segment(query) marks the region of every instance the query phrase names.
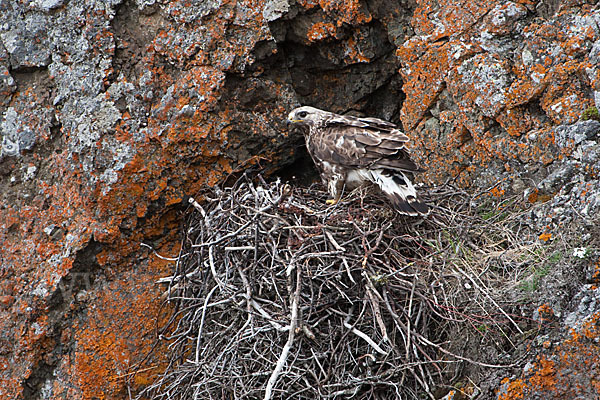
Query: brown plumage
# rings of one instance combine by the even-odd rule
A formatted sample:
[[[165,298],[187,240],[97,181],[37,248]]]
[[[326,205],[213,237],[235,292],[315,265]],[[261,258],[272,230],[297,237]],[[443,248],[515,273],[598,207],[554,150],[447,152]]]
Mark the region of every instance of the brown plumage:
[[[411,179],[414,172],[419,171],[416,165],[410,158],[405,145],[410,139],[392,123],[376,118],[359,118],[351,116],[345,116],[305,106],[293,110],[288,117],[288,122],[292,124],[292,129],[298,129],[304,134],[308,151],[320,172],[323,181],[333,198],[327,202],[334,205],[340,198],[344,187],[351,189],[367,182],[375,183],[389,199],[396,210],[400,213],[410,215],[426,215],[429,210],[428,206],[419,200]]]

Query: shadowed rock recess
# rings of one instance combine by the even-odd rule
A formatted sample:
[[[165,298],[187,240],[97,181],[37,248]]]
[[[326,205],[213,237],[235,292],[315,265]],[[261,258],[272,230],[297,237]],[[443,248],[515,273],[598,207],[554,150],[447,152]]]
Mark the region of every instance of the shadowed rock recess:
[[[538,322],[538,328],[516,339],[527,356],[507,358],[510,368],[492,371],[484,384],[458,375],[441,394],[452,398],[508,399],[593,398],[600,396],[598,363],[600,258],[599,241],[600,173],[600,12],[595,2],[579,0],[556,1],[370,0],[198,0],[0,1],[0,399],[126,399],[149,386],[165,368],[167,348],[155,348],[156,330],[170,314],[157,279],[173,274],[174,261],[157,255],[176,257],[180,248],[181,205],[186,197],[222,183],[246,170],[308,182],[315,177],[300,137],[288,137],[284,120],[289,110],[303,103],[337,112],[374,116],[399,123],[411,139],[413,158],[426,170],[419,178],[431,185],[449,181],[474,193],[472,209],[499,213],[518,210],[541,244],[564,248],[539,265],[527,264],[528,278],[514,283],[516,301],[526,303],[521,318]]]

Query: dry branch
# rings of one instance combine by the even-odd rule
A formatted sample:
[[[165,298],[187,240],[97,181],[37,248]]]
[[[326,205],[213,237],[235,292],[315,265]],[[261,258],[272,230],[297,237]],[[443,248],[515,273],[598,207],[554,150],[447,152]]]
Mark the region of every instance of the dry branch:
[[[533,244],[515,236],[510,219],[486,221],[472,211],[470,196],[448,185],[430,191],[430,202],[436,206],[431,216],[424,219],[398,216],[368,190],[356,190],[334,208],[324,204],[328,195],[316,187],[292,189],[278,182],[254,182],[244,176],[232,188],[216,189],[206,195],[207,201],[201,204],[192,199],[182,249],[171,276],[158,282],[170,285],[164,296],[173,307],[173,316],[159,334],[168,344],[169,363],[163,374],[141,395],[155,399],[254,399],[293,398],[297,399],[336,398],[435,398],[433,390],[451,383],[467,364],[480,369],[501,366],[494,360],[476,360],[462,345],[471,339],[501,355],[515,340],[514,335],[527,329],[503,294],[503,286],[511,267],[496,268],[493,263],[509,250],[513,261],[517,259],[514,248],[530,254]]]

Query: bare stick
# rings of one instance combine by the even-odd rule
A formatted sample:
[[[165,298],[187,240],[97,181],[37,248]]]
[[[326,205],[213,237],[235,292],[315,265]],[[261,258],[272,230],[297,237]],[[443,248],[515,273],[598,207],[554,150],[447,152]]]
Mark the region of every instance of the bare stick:
[[[378,325],[379,327],[384,341],[389,341],[388,337],[387,330],[383,321],[379,304],[379,298],[373,293],[377,293],[376,289],[365,271],[363,271],[363,275],[365,276],[366,280],[366,291],[371,303],[372,308]]]
[[[206,188],[200,202],[192,199],[181,236],[181,251],[166,276],[158,281],[169,285],[164,295],[171,307],[162,309],[156,335],[162,343],[154,348],[166,349],[167,365],[137,399],[164,400],[261,397],[320,398],[351,396],[365,398],[376,392],[383,398],[414,399],[417,393],[433,400],[432,388],[448,385],[465,361],[483,368],[504,368],[497,361],[466,357],[464,342],[470,341],[480,348],[494,347],[494,354],[505,354],[506,343],[528,324],[518,317],[521,306],[504,293],[527,277],[524,266],[546,258],[553,247],[538,245],[538,234],[511,216],[494,216],[484,220],[471,195],[448,184],[422,191],[425,200],[434,206],[428,219],[402,217],[388,209],[384,198],[364,188],[347,194],[337,207],[326,206],[327,193],[318,185],[304,188],[242,176],[229,188]],[[151,364],[139,364],[139,372]]]
[[[252,332],[254,332],[254,328],[252,314],[252,308],[251,304],[252,298],[252,293],[250,285],[247,278],[242,269],[238,264],[237,270],[242,280],[244,287],[246,291],[246,304],[247,308],[248,319]]]
[[[287,331],[290,329],[290,325],[286,326],[285,327],[275,321],[254,299],[250,300],[252,307],[257,310],[276,330],[283,332]]]
[[[388,353],[386,352],[376,343],[367,335],[361,331],[357,329],[348,323],[344,322],[344,326],[350,330],[353,333],[367,342],[374,350],[383,355],[387,355]]]
[[[176,261],[180,258],[178,257],[174,258],[172,257],[168,257],[160,255],[153,247],[147,244],[142,242],[141,244],[140,242],[140,246],[145,247],[151,249],[156,257],[166,261]]]
[[[282,351],[274,369],[268,381],[265,391],[264,400],[270,400],[272,396],[272,391],[285,364],[294,340],[296,328],[298,324],[298,306],[300,294],[301,282],[301,268],[296,267],[297,272],[296,275],[296,289],[293,295],[291,305],[290,328],[288,335],[288,339]],[[291,283],[290,285],[289,284],[291,290]]]
[[[202,206],[192,197],[190,196],[188,200],[188,202],[198,210],[204,218],[205,218],[207,214],[206,213]]]
[[[473,285],[481,291],[493,304],[512,324],[519,333],[522,334],[524,333],[520,328],[518,324],[505,312],[503,308],[499,306],[495,300],[489,295],[488,291],[483,289],[475,280],[475,279],[466,273],[460,268],[454,264],[454,266],[457,270],[471,281]]]
[[[214,286],[207,296],[206,296],[202,310],[202,312],[199,329],[198,330],[196,344],[195,363],[198,364],[199,362],[200,349],[201,349],[200,345],[205,318],[207,307],[208,301],[209,303],[210,298],[214,292],[218,287]]]

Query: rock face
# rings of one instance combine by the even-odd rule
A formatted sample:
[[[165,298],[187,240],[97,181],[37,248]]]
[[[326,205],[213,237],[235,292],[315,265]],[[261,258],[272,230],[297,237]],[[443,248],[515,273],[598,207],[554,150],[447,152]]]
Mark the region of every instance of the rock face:
[[[591,222],[600,208],[598,122],[578,120],[586,108],[600,105],[600,11],[586,1],[464,1],[302,0],[95,1],[40,0],[19,2],[0,0],[0,141],[0,398],[123,398],[143,385],[161,368],[160,356],[144,359],[153,342],[161,291],[154,281],[168,272],[168,261],[154,256],[148,246],[165,255],[176,255],[179,247],[177,233],[181,218],[177,206],[183,198],[249,167],[273,172],[302,156],[299,139],[287,137],[284,121],[287,111],[301,103],[339,112],[353,111],[400,122],[411,138],[415,159],[428,170],[424,179],[434,183],[451,178],[465,186],[493,189],[492,194],[522,193],[532,203],[553,198],[548,215],[538,215],[535,223],[547,230],[584,214]],[[145,372],[132,376],[130,368],[143,360]],[[556,213],[557,205],[568,203],[572,214]],[[504,396],[518,386],[506,381]],[[586,373],[573,364],[572,374]]]

